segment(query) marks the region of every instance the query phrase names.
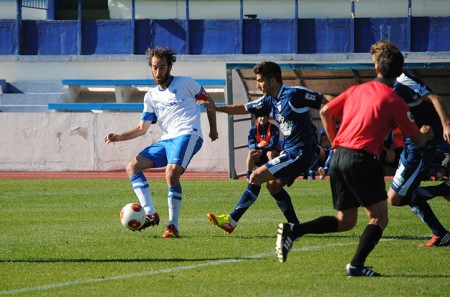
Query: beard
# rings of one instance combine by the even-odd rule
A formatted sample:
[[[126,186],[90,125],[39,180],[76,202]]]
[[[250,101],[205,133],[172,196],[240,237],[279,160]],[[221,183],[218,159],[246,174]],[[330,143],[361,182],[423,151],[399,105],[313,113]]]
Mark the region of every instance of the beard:
[[[169,81],[171,76],[170,73],[167,73],[165,76],[160,79],[159,79],[155,77],[154,78],[154,79],[158,85],[166,85]]]

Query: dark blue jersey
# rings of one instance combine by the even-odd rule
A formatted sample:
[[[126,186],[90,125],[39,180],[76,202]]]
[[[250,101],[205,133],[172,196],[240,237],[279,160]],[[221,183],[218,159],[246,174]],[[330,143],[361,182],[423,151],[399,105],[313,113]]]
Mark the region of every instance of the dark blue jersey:
[[[419,79],[408,73],[404,73],[398,77],[394,87],[396,91],[406,102],[408,104],[415,121],[419,128],[423,125],[428,125],[432,127],[434,134],[434,138],[427,143],[427,145],[439,145],[443,140],[443,130],[439,116],[431,102],[425,101],[421,98],[432,91]],[[405,138],[405,146],[414,146],[410,138]]]
[[[306,88],[300,87],[292,87],[283,85],[280,90],[277,98],[267,95],[249,103],[246,106],[249,112],[255,114],[256,117],[269,114],[277,121],[284,136],[284,149],[286,150],[307,145],[311,145],[316,146],[318,143],[317,134],[310,115],[309,108],[319,109],[323,98],[323,94],[315,92]]]

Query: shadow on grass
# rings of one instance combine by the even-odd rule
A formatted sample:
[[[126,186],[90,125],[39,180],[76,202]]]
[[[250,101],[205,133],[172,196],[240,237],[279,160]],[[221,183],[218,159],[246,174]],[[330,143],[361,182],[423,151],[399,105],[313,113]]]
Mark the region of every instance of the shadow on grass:
[[[361,234],[347,235],[340,235],[336,233],[325,234],[327,235],[319,234],[308,234],[303,237],[306,238],[322,238],[327,239],[325,238],[338,239],[359,239]],[[387,240],[402,240],[406,241],[417,240],[427,240],[431,238],[431,236],[383,236],[382,239]],[[251,239],[276,239],[276,234],[272,236],[262,235],[246,236],[236,235],[228,235],[233,237],[233,238],[246,240]],[[227,236],[224,236],[215,235],[210,237],[219,238],[223,238]]]
[[[450,279],[450,275],[440,274],[432,275],[428,274],[428,275],[415,274],[397,275],[389,275],[383,274],[382,277],[393,278],[409,278],[407,279],[414,278],[418,278],[425,279],[429,278],[430,279],[441,278],[446,279]]]
[[[152,259],[148,258],[144,259],[0,259],[0,263],[140,263],[163,262],[171,262],[175,263],[192,262],[200,262],[223,261],[230,261],[237,260],[235,261],[250,260],[255,260],[250,257],[230,257],[228,258],[211,258],[189,259],[174,258],[170,259],[157,259],[159,258]]]

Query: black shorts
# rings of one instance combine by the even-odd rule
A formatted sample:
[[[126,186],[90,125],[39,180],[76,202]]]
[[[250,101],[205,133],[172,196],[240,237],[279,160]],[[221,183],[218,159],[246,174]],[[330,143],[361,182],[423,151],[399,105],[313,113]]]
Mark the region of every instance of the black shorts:
[[[335,210],[342,210],[361,206],[365,207],[387,199],[387,196],[384,179],[384,170],[380,161],[372,155],[360,150],[354,150],[338,147],[333,157],[330,167],[330,179],[333,198],[333,202]]]

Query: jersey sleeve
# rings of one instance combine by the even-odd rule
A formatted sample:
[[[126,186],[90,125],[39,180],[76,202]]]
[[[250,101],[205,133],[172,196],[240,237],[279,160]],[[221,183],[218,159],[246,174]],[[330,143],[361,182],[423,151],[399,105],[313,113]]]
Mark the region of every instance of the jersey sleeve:
[[[204,88],[195,80],[191,77],[186,76],[184,77],[183,78],[182,76],[177,78],[183,79],[186,86],[191,96],[198,100],[208,99],[208,95]],[[204,97],[206,94],[206,98]]]
[[[343,110],[346,101],[349,95],[354,87],[350,87],[352,88],[348,89],[326,104],[326,105],[335,118],[342,118]]]
[[[144,97],[144,108],[141,116],[141,120],[146,121],[151,121],[152,124],[155,124],[157,121],[157,117],[150,99],[151,97],[150,90]]]
[[[264,96],[260,98],[251,102],[247,103],[246,106],[247,111],[253,114],[257,117],[258,117],[271,114],[271,107],[269,103],[268,102],[268,96]]]
[[[291,103],[295,108],[310,107],[315,109],[319,109],[321,105],[323,98],[323,94],[319,93],[303,87],[295,87],[294,90],[294,95],[292,101],[291,99]]]
[[[395,84],[394,88],[397,93],[409,104],[420,100],[420,98],[426,95],[431,92],[431,89],[426,85],[419,79],[409,74],[404,73],[398,77]]]

